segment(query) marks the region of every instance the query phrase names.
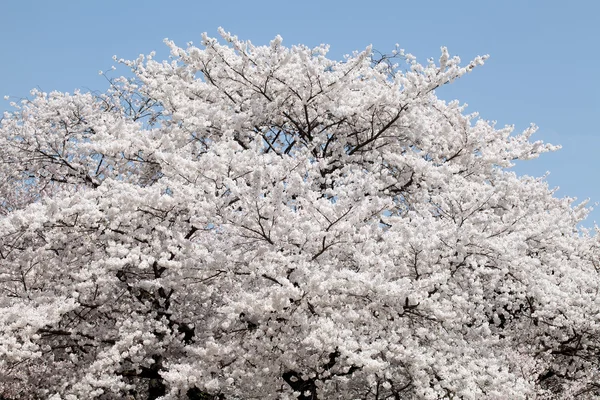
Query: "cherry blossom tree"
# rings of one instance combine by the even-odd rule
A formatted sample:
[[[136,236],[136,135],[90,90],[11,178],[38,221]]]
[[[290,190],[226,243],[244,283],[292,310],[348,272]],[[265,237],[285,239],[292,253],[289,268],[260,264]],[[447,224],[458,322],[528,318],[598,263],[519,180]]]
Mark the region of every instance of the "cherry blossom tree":
[[[463,399],[594,398],[600,394],[600,308],[597,240],[577,225],[588,215],[585,205],[556,197],[543,178],[520,177],[510,170],[515,160],[528,160],[557,147],[530,140],[534,126],[519,134],[466,113],[463,104],[438,100],[434,90],[470,72],[487,58],[480,56],[464,67],[443,48],[439,62],[422,65],[398,48],[391,57],[376,57],[370,48],[337,61],[327,58],[328,47],[283,46],[279,36],[267,46],[257,46],[222,31],[220,40],[204,36],[201,47],[180,48],[170,41],[171,61],[157,62],[152,55],[122,62],[133,71],[133,78],[114,79],[105,94],[36,92],[3,117],[0,134],[0,394],[6,399],[378,399]]]

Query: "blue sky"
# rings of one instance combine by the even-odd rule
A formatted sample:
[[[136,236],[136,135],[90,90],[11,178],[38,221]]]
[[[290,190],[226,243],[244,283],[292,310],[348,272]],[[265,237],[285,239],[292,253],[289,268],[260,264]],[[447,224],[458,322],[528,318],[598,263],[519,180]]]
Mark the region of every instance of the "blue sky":
[[[214,36],[219,26],[257,44],[265,44],[277,34],[282,35],[286,45],[301,43],[312,46],[322,43],[331,44],[331,57],[337,58],[371,44],[381,52],[391,51],[396,43],[423,61],[429,57],[438,58],[440,45],[446,46],[466,62],[478,54],[491,54],[488,64],[437,93],[444,99],[458,99],[469,104],[469,112],[478,111],[483,119],[497,120],[499,125],[514,124],[519,131],[534,121],[540,128],[536,138],[564,146],[561,151],[518,165],[517,172],[538,176],[550,171],[548,180],[551,187],[560,186],[558,196],[568,196],[600,202],[598,154],[600,143],[600,2],[589,0],[556,1],[552,0],[406,1],[259,1],[115,1],[13,0],[3,2],[0,15],[0,96],[10,95],[12,101],[28,96],[30,89],[72,91],[77,88],[103,90],[107,85],[97,70],[108,70],[113,64],[112,55],[127,59],[156,50],[159,58],[167,57],[167,52],[162,40],[167,37],[182,46],[190,40],[199,43],[202,31]],[[586,225],[600,220],[600,205]],[[10,108],[6,102],[0,110]]]

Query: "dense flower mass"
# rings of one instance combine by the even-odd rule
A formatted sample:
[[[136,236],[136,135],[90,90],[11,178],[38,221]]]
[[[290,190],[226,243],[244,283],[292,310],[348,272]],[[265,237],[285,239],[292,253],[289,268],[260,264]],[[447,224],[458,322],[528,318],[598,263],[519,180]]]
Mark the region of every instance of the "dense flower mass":
[[[462,104],[437,99],[435,89],[462,76],[484,62],[485,56],[463,66],[443,48],[439,63],[420,64],[399,49],[389,58],[375,56],[369,48],[337,62],[326,57],[328,47],[283,46],[279,36],[267,46],[256,46],[221,31],[221,41],[204,36],[201,47],[179,48],[170,41],[171,62],[157,62],[150,56],[122,62],[133,70],[133,78],[115,78],[106,94],[35,92],[3,117],[0,134],[0,395],[5,399],[369,399],[468,399],[593,398],[600,395],[600,304],[596,239],[576,227],[588,210],[571,199],[556,199],[544,180],[517,176],[510,168],[515,160],[531,159],[555,147],[530,140],[535,126],[520,134],[466,114]]]

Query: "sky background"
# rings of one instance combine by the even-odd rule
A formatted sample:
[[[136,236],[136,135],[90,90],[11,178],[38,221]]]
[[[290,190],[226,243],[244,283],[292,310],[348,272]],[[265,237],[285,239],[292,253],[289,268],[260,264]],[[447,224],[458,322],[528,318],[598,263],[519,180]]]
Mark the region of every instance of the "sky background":
[[[134,2],[125,0],[81,1],[12,0],[3,2],[0,11],[0,96],[9,95],[12,102],[27,97],[33,87],[44,91],[105,90],[108,83],[97,71],[111,69],[113,54],[128,60],[155,50],[159,59],[169,56],[162,39],[170,38],[183,47],[189,40],[199,44],[202,31],[216,37],[219,26],[256,44],[266,44],[279,33],[287,45],[302,43],[312,47],[324,42],[331,45],[330,57],[338,59],[354,50],[361,50],[371,43],[377,51],[389,52],[398,44],[423,62],[430,57],[439,58],[440,46],[447,46],[451,54],[460,56],[465,63],[477,55],[491,54],[486,65],[438,92],[439,97],[449,100],[456,98],[469,105],[468,112],[479,112],[482,119],[497,121],[499,126],[514,124],[519,131],[534,123],[541,127],[534,139],[562,145],[563,150],[517,165],[517,173],[540,176],[549,171],[548,182],[551,187],[560,187],[557,195],[600,202],[599,168],[597,155],[600,148],[600,1],[586,0],[556,1],[552,0],[404,1],[312,1],[183,1],[171,0]],[[600,222],[600,205],[584,225],[592,226],[594,221]],[[0,111],[10,109],[8,102],[0,103]]]

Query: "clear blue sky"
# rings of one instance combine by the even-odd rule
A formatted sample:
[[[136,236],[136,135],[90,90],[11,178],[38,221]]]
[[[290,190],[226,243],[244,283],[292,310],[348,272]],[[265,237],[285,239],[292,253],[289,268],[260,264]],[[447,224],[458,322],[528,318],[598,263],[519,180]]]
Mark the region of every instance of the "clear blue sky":
[[[447,46],[452,54],[458,54],[466,62],[478,54],[491,54],[488,64],[438,93],[444,99],[456,98],[469,104],[469,111],[478,111],[483,119],[497,120],[500,125],[515,124],[519,130],[533,122],[541,127],[536,138],[564,146],[561,151],[518,166],[518,172],[538,176],[550,171],[549,184],[560,187],[559,195],[600,202],[598,154],[600,145],[600,1],[586,0],[556,1],[552,0],[406,1],[313,1],[175,1],[114,1],[14,0],[3,2],[0,15],[0,96],[10,95],[12,101],[29,95],[29,89],[72,91],[77,88],[103,90],[107,85],[97,70],[108,70],[113,64],[112,55],[128,59],[156,50],[160,58],[168,56],[162,40],[167,37],[182,46],[189,41],[200,42],[200,34],[205,31],[216,37],[218,25],[256,44],[265,44],[277,34],[283,35],[285,45],[302,43],[312,46],[323,42],[331,45],[331,56],[336,58],[371,44],[382,53],[391,50],[396,42],[423,61],[428,57],[439,57],[439,46]],[[589,218],[600,223],[600,205]],[[10,108],[6,102],[0,110]]]

